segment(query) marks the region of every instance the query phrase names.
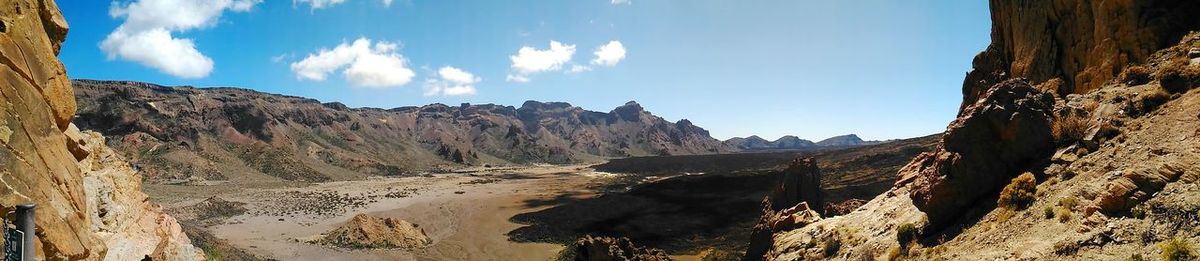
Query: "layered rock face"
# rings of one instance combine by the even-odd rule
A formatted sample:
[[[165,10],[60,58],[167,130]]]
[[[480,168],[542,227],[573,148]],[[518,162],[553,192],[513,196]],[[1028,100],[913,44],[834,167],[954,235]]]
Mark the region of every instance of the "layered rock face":
[[[74,114],[75,100],[63,67],[56,55],[68,29],[67,24],[53,1],[13,0],[0,6],[0,78],[0,145],[0,198],[0,212],[7,213],[17,204],[28,203],[38,204],[35,224],[39,241],[38,255],[47,259],[76,259],[93,258],[104,255],[103,243],[90,232],[82,177],[74,156],[68,150],[68,143],[63,134]]]
[[[339,103],[320,103],[316,100],[230,88],[166,87],[143,83],[80,80],[74,83],[80,105],[80,115],[75,122],[86,129],[94,129],[111,136],[110,145],[125,153],[134,162],[145,170],[151,181],[197,177],[209,180],[230,180],[229,176],[245,173],[260,173],[287,180],[322,181],[338,177],[369,175],[397,175],[427,170],[435,166],[453,164],[566,163],[610,157],[717,153],[731,150],[706,132],[685,119],[672,123],[653,115],[636,103],[630,102],[607,113],[590,111],[564,103],[527,102],[519,107],[486,104],[451,106],[440,104],[389,109],[349,108]]]
[[[103,260],[140,260],[147,257],[153,260],[204,260],[204,255],[198,248],[194,247],[174,217],[164,214],[161,207],[148,201],[147,197],[141,190],[141,176],[114,151],[105,145],[103,136],[94,131],[80,132],[72,125],[67,134],[87,152],[85,158],[77,163],[82,172],[87,204],[87,212],[91,221],[90,231],[104,242],[108,250]]]
[[[914,205],[928,215],[931,227],[939,227],[948,223],[977,201],[994,193],[1007,184],[1010,179],[1039,161],[1048,158],[1055,148],[1051,131],[1052,112],[1055,102],[1051,95],[1038,90],[1021,79],[1014,79],[995,85],[977,101],[962,110],[943,135],[940,147],[933,152],[922,153],[901,170],[896,186],[912,185],[911,195]]]
[[[820,214],[824,205],[822,191],[820,187],[821,171],[812,158],[799,158],[794,160],[789,165],[780,175],[777,187],[763,201],[763,216],[755,226],[747,250],[745,260],[760,260],[774,244],[773,235],[778,232],[794,229],[822,219]]]
[[[1087,92],[1098,88],[1121,73],[1123,69],[1133,63],[1141,63],[1156,51],[1176,43],[1187,31],[1200,29],[1200,20],[1194,19],[1196,13],[1200,13],[1200,2],[1185,0],[1127,0],[1105,1],[1065,0],[991,0],[992,26],[992,44],[976,57],[973,70],[967,76],[964,83],[964,107],[972,103],[993,85],[1009,78],[1027,77],[1034,84],[1060,78],[1060,83],[1045,86],[1062,95]]]

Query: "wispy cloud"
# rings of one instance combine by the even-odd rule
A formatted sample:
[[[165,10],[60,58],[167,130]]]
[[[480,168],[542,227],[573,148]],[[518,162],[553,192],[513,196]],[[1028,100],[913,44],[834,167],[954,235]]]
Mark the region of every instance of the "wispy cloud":
[[[191,38],[176,38],[172,33],[214,27],[224,11],[243,12],[248,11],[262,0],[140,0],[126,4],[112,3],[109,10],[110,17],[126,19],[100,43],[100,47],[110,60],[119,59],[136,62],[148,67],[154,68],[163,73],[182,78],[203,78],[210,74],[214,66],[213,60],[199,51]]]
[[[291,64],[291,69],[299,80],[324,81],[330,73],[340,70],[347,81],[356,86],[384,88],[405,85],[411,81],[415,74],[407,65],[407,61],[398,51],[398,44],[384,41],[379,41],[372,44],[372,40],[365,38],[360,38],[351,43],[344,42],[331,49],[321,49],[302,60]]]

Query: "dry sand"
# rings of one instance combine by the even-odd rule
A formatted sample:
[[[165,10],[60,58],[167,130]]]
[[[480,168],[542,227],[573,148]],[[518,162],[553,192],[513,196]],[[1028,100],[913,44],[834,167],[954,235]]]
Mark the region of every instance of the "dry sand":
[[[303,187],[237,189],[223,188],[210,188],[211,193],[195,193],[197,186],[157,186],[151,190],[154,195],[188,195],[155,198],[175,209],[183,209],[213,194],[230,201],[245,202],[248,212],[207,228],[218,237],[252,253],[281,260],[549,260],[562,249],[562,245],[542,243],[521,243],[509,241],[506,233],[523,225],[508,222],[512,216],[553,206],[549,204],[541,204],[562,195],[577,197],[592,197],[595,188],[612,181],[615,175],[598,174],[582,166],[539,166],[519,169],[473,169],[430,177],[374,178],[358,181],[327,182]],[[419,225],[435,242],[429,247],[411,250],[389,249],[362,250],[342,249],[302,242],[330,230],[359,213],[367,213],[382,217],[397,217]],[[191,188],[191,193],[171,193]],[[394,197],[406,193],[406,197]]]

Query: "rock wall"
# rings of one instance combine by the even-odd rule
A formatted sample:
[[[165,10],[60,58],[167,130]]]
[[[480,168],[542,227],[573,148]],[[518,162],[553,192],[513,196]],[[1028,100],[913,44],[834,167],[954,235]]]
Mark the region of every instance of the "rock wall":
[[[964,107],[972,103],[991,86],[1011,78],[1027,78],[1035,84],[1054,79],[1061,79],[1061,84],[1051,84],[1045,86],[1058,94],[1084,93],[1098,88],[1121,73],[1124,68],[1132,63],[1141,63],[1155,51],[1176,43],[1187,31],[1200,29],[1200,19],[1194,19],[1200,11],[1200,2],[1188,0],[1122,0],[1096,1],[1074,0],[991,0],[992,30],[992,44],[975,58],[973,63],[974,69],[966,76],[963,89]]]
[[[56,57],[68,30],[66,21],[52,0],[12,0],[0,5],[0,146],[0,213],[11,212],[16,204],[37,203],[35,225],[38,260],[139,260],[146,256],[172,260],[194,260],[203,258],[179,231],[178,223],[145,201],[145,195],[140,193],[140,177],[129,169],[128,165],[111,156],[111,151],[101,146],[87,146],[97,142],[74,130],[70,124],[76,111],[75,97],[63,65]]]
[[[763,201],[763,215],[755,226],[744,259],[749,260],[760,260],[774,244],[773,235],[780,231],[790,230],[820,220],[823,204],[823,193],[820,186],[822,173],[820,169],[812,158],[796,158],[780,174],[777,187]]]
[[[63,65],[55,58],[69,28],[53,0],[12,0],[0,6],[0,113],[0,183],[0,212],[8,213],[17,204],[30,202],[38,204],[36,219],[39,255],[48,259],[85,259],[104,255],[103,243],[90,232],[81,173],[76,164],[76,159],[68,149],[68,144],[63,134],[75,112],[75,101]]]

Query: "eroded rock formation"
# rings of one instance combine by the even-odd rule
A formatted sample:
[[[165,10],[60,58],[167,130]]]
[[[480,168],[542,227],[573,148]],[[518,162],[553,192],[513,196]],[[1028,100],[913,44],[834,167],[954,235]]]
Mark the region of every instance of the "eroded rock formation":
[[[1040,91],[1021,79],[1014,79],[995,85],[976,102],[963,109],[956,120],[951,123],[943,135],[940,147],[934,151],[921,154],[901,170],[896,186],[912,185],[911,195],[914,205],[926,213],[932,226],[939,227],[951,221],[979,200],[995,193],[1011,179],[1041,160],[1046,159],[1055,151],[1051,130],[1052,112],[1055,102],[1051,95]]]
[[[637,246],[632,241],[627,238],[598,237],[584,236],[568,247],[566,251],[566,255],[559,260],[589,261],[654,261],[671,260],[663,250]]]
[[[746,260],[760,260],[773,244],[773,235],[778,232],[798,228],[821,219],[821,210],[819,206],[824,206],[822,191],[820,187],[821,177],[821,171],[812,158],[797,158],[790,163],[787,168],[780,173],[778,186],[763,201],[763,216],[755,226],[751,236],[746,255]]]
[[[424,247],[432,244],[432,239],[427,236],[424,231],[416,225],[403,220],[392,218],[381,218],[359,213],[346,223],[325,234],[320,243],[349,248],[394,248],[411,249]]]
[[[1200,29],[1200,20],[1194,18],[1200,11],[1200,2],[1187,0],[1127,0],[1105,1],[1063,0],[990,0],[992,19],[992,44],[974,59],[973,69],[966,77],[963,89],[964,107],[972,103],[993,85],[1011,78],[1027,78],[1035,84],[1058,78],[1062,81],[1053,91],[1061,95],[1085,92],[1096,89],[1119,74],[1132,63],[1141,63],[1156,51],[1174,44],[1190,30]]]

